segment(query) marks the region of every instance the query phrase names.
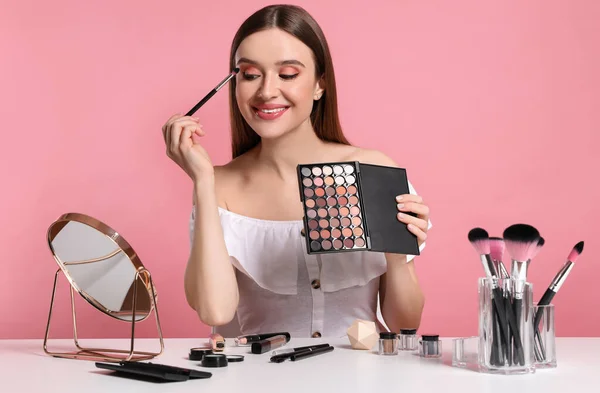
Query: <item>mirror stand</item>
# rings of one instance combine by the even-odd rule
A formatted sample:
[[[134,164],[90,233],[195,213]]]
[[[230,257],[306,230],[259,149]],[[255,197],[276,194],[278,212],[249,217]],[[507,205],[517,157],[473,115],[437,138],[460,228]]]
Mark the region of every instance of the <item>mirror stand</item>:
[[[123,321],[131,324],[130,349],[100,348],[86,348],[80,345],[77,333],[77,329],[74,292],[73,286],[69,285],[70,289],[71,306],[73,325],[73,338],[77,351],[71,352],[55,352],[49,351],[47,345],[58,278],[63,269],[56,270],[52,293],[49,313],[43,345],[44,351],[49,355],[61,358],[79,359],[110,362],[133,361],[148,360],[160,355],[164,349],[163,337],[157,309],[156,296],[152,279],[148,270],[142,267],[135,272],[135,277],[133,281],[133,288],[132,311],[131,321]],[[141,275],[145,276],[150,287],[152,311],[154,311],[160,343],[160,350],[157,352],[150,352],[134,350],[135,332],[136,321],[137,289],[138,282]]]

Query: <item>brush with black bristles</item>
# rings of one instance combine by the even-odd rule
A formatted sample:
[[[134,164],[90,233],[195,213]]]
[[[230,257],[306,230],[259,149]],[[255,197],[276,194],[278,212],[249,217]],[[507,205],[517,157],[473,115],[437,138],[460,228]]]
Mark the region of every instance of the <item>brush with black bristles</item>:
[[[511,279],[515,280],[513,308],[517,323],[520,323],[522,311],[523,292],[527,278],[527,273],[528,263],[537,250],[540,237],[539,231],[533,226],[526,224],[515,224],[506,228],[503,233],[506,249],[511,258]],[[516,335],[514,336],[519,365],[524,365],[524,353],[521,342],[518,342]]]
[[[527,263],[528,267],[531,260],[532,260],[536,258],[539,253],[542,249],[545,243],[545,239],[542,237],[541,236],[538,240],[537,246],[536,247]]]
[[[538,239],[538,243],[536,249],[533,254],[531,259],[534,259],[539,253],[545,244],[545,240],[542,236]]]
[[[492,308],[492,330],[493,338],[490,363],[494,365],[502,365],[505,358],[509,360],[508,345],[508,325],[505,311],[504,297],[501,290],[496,283],[492,279],[492,297],[493,301]],[[490,239],[487,231],[481,228],[472,228],[468,234],[468,239],[480,257],[486,277],[496,279],[499,277],[493,261],[490,255]],[[497,322],[499,320],[499,327]]]
[[[539,306],[549,305],[558,291],[564,283],[569,274],[583,250],[584,246],[584,241],[579,241],[573,248],[567,258],[568,259],[556,275],[538,303]],[[534,323],[534,327],[538,343],[540,347],[539,349],[540,353],[536,352],[536,356],[540,356],[539,360],[545,359],[545,350],[540,335],[538,327],[543,312],[542,309],[538,309],[535,316]]]

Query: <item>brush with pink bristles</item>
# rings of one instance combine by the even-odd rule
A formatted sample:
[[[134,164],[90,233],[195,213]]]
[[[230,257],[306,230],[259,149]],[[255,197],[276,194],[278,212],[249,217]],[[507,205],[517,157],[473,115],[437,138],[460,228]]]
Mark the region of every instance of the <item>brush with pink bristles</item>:
[[[530,258],[527,262],[527,266],[529,266],[529,264],[532,260],[536,258],[539,253],[542,249],[545,243],[545,239],[542,237],[541,236],[538,240],[537,244]]]
[[[573,248],[567,258],[567,260],[563,266],[556,275],[538,303],[539,306],[549,305],[558,291],[564,283],[570,272],[583,250],[584,246],[584,241],[579,241]],[[538,308],[534,321],[534,327],[540,348],[541,354],[536,351],[536,356],[540,356],[543,360],[545,352],[541,340],[539,340],[539,332],[538,327],[542,314],[542,309]]]
[[[574,265],[577,260],[582,252],[584,247],[584,243],[585,242],[581,241],[574,246],[569,255],[566,262],[556,275],[546,291],[540,300],[538,305],[549,305],[555,295],[563,284]]]
[[[538,243],[536,249],[533,254],[531,258],[532,259],[534,259],[539,253],[543,247],[545,243],[545,239],[542,237],[541,237],[538,239]]]
[[[506,249],[511,258],[511,279],[515,280],[515,284],[513,296],[513,306],[517,324],[520,321],[522,312],[522,305],[524,288],[527,281],[527,274],[528,262],[537,251],[540,237],[539,231],[533,226],[526,224],[515,224],[506,228],[503,233]],[[519,354],[518,363],[524,365],[523,348]],[[515,339],[515,345],[520,345]]]
[[[493,301],[492,308],[492,318],[493,324],[492,331],[493,339],[491,348],[490,359],[491,364],[496,365],[502,365],[505,359],[510,359],[510,353],[508,352],[509,344],[509,326],[507,319],[505,300],[501,288],[499,288],[497,283],[492,283],[492,296]],[[491,249],[491,242],[487,231],[481,228],[474,228],[469,231],[468,236],[469,241],[480,257],[486,277],[492,279],[498,279],[498,274],[490,253]]]
[[[532,226],[527,224],[514,224],[505,229],[503,236],[507,252],[511,258],[511,278],[525,281],[527,278],[527,261],[531,260],[534,255],[537,254],[540,235],[538,230]]]
[[[490,245],[490,255],[495,266],[499,277],[502,278],[508,278],[509,275],[503,263],[503,258],[505,250],[505,245],[503,239],[499,237],[489,237]]]
[[[490,244],[490,239],[487,231],[481,228],[474,228],[469,231],[468,237],[469,241],[480,256],[481,261],[483,266],[486,277],[490,278],[492,277],[496,278],[498,274],[490,254],[491,249]]]

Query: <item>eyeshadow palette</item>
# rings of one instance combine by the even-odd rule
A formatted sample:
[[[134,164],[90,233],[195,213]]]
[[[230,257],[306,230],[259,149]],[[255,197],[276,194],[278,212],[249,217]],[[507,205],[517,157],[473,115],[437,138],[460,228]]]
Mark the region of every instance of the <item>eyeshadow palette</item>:
[[[397,219],[396,195],[410,193],[405,169],[368,164],[352,161],[350,162],[324,163],[301,165],[297,167],[300,195],[304,211],[304,227],[307,250],[308,254],[354,251],[372,251],[416,255],[420,255],[416,236],[409,231],[406,225]]]

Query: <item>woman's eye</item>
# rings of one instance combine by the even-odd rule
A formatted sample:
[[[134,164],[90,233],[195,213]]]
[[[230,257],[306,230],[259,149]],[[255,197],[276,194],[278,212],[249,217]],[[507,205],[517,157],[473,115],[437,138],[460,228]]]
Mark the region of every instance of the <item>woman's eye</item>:
[[[244,72],[242,75],[245,80],[253,80],[259,77],[261,75],[250,73]],[[285,80],[291,80],[297,77],[298,73],[294,74],[279,74],[280,78],[284,79]]]

